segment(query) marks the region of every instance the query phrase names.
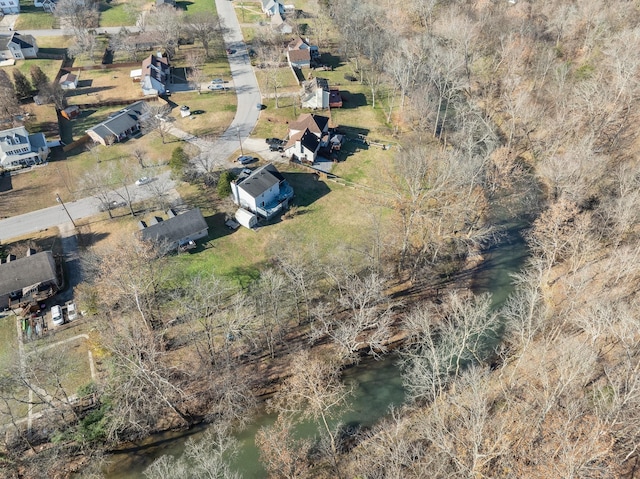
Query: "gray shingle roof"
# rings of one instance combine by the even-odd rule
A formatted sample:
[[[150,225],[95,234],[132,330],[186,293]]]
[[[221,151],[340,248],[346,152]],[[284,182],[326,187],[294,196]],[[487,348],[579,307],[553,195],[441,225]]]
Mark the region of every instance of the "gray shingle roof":
[[[138,125],[145,109],[145,102],[139,101],[128,106],[112,117],[86,131],[93,131],[102,138],[107,138],[113,135],[119,135]]]
[[[55,282],[57,285],[55,262],[51,251],[45,251],[30,256],[26,256],[7,263],[0,264],[0,297],[15,291],[21,290],[26,287],[47,282]]]
[[[320,143],[320,138],[307,129],[304,133],[300,141],[303,146],[308,149],[314,152],[316,151]]]
[[[199,208],[196,208],[173,217],[149,226],[141,231],[142,240],[171,244],[209,228]]]
[[[257,169],[248,177],[239,184],[239,187],[249,194],[254,198],[256,198],[273,186],[279,183],[285,179],[271,163]]]

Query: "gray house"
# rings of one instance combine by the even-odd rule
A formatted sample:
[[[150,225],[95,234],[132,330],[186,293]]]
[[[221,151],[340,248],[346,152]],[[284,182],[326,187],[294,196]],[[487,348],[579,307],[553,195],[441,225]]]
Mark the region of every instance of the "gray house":
[[[159,246],[163,253],[167,253],[179,249],[190,249],[195,246],[195,240],[208,236],[208,226],[199,208],[195,208],[184,213],[176,215],[174,211],[170,209],[167,212],[168,219],[154,218],[147,224],[141,221],[139,224],[140,229],[139,233],[142,240],[152,242]]]
[[[107,147],[115,142],[120,142],[137,133],[141,130],[141,123],[148,114],[145,102],[139,101],[132,104],[112,115],[108,119],[86,131],[86,132],[94,141],[102,144]]]
[[[30,249],[25,257],[14,259],[9,255],[6,262],[0,264],[0,309],[8,306],[10,300],[14,300],[35,297],[40,300],[55,294],[61,285],[56,273],[55,261],[51,251],[34,253]]]

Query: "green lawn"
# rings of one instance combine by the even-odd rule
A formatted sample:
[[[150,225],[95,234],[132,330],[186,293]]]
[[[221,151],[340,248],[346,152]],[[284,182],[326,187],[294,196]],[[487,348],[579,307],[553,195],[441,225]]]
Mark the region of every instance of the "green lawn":
[[[294,206],[296,213],[293,218],[279,220],[256,231],[251,231],[242,227],[233,233],[224,226],[224,214],[220,212],[205,211],[209,226],[209,247],[190,254],[179,255],[170,259],[178,264],[174,269],[187,276],[210,272],[224,277],[240,287],[245,287],[268,264],[269,254],[281,250],[283,244],[297,242],[301,245],[313,245],[313,249],[322,255],[331,254],[337,246],[362,246],[364,239],[360,233],[369,227],[371,220],[369,214],[364,214],[363,204],[367,205],[367,212],[385,212],[384,208],[375,206],[382,203],[382,197],[374,190],[362,190],[346,187],[334,182],[317,181],[315,176],[305,170],[277,166],[295,190]]]
[[[175,5],[179,8],[183,8],[188,14],[196,14],[201,13],[208,12],[216,14],[217,12],[215,7],[215,3],[211,0],[196,0],[182,1],[178,0]]]
[[[50,13],[44,12],[42,8],[36,8],[32,1],[28,2],[24,0],[20,2],[20,13],[16,22],[15,27],[16,30],[35,30],[50,29],[55,27],[55,17]]]
[[[179,105],[187,105],[192,112],[203,112],[183,118],[180,116],[179,109],[175,108],[172,113],[172,116],[175,120],[175,126],[178,128],[198,136],[219,135],[224,132],[232,121],[235,115],[237,102],[237,97],[233,90],[223,91],[213,91],[205,90],[200,96],[197,92],[179,93],[172,94],[172,100]]]
[[[100,27],[125,26],[136,25],[136,18],[139,12],[135,7],[125,2],[112,2],[110,3],[101,3],[100,8],[100,18],[99,23]]]
[[[17,68],[19,70],[31,81],[30,70],[33,65],[37,65],[47,76],[52,81],[54,80],[62,64],[62,60],[33,59],[24,60],[18,61],[14,67],[7,68],[11,78],[13,79],[13,75],[12,71]]]

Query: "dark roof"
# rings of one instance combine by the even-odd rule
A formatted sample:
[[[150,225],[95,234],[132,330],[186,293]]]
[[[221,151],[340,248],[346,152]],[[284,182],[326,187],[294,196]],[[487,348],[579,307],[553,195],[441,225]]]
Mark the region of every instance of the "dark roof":
[[[0,35],[0,50],[4,50],[8,49],[9,43],[14,43],[22,49],[29,48],[33,48],[36,43],[34,37],[31,35],[22,35],[17,32],[12,33],[7,35]]]
[[[271,163],[257,169],[247,178],[237,185],[254,198],[256,198],[276,184],[278,184],[285,179],[278,171],[272,163]]]
[[[301,145],[310,150],[314,152],[316,151],[320,143],[320,140],[318,136],[306,129],[301,139]]]
[[[86,131],[92,131],[102,138],[107,138],[113,135],[119,135],[138,125],[145,111],[145,101],[138,101],[128,106],[119,112],[115,114],[110,118]]]
[[[152,54],[143,60],[141,67],[143,76],[149,75],[163,84],[168,80],[169,66],[168,60],[166,57],[162,57]]]
[[[10,262],[0,264],[0,296],[2,296],[24,288],[42,283],[51,282],[58,284],[56,274],[55,262],[51,251],[46,251],[17,259]]]
[[[143,240],[152,241],[159,243],[164,243],[171,244],[209,228],[199,208],[195,208],[186,212],[151,225],[141,231],[141,236]]]

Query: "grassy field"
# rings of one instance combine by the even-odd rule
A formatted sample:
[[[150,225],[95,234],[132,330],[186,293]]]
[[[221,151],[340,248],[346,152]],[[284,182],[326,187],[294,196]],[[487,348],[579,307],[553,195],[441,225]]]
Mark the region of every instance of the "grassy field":
[[[20,13],[15,25],[15,30],[35,30],[50,29],[54,28],[55,23],[55,19],[52,14],[44,12],[42,8],[35,7],[33,3],[23,0],[20,3]]]
[[[180,114],[179,108],[174,108],[171,115],[174,118],[176,127],[198,136],[219,135],[227,128],[235,116],[237,100],[234,90],[224,92],[208,90],[199,95],[195,92],[181,93],[176,93],[172,95],[172,100],[180,105],[186,105],[190,107],[191,112],[203,112],[198,114],[193,114],[188,117],[182,118]]]
[[[208,0],[193,0],[185,1],[177,0],[176,3],[176,7],[181,8],[189,14],[210,13],[217,13],[215,6],[215,2]]]
[[[47,76],[50,80],[54,80],[62,64],[62,60],[34,59],[28,59],[26,60],[22,60],[16,63],[15,67],[9,67],[5,70],[10,74],[11,79],[13,79],[13,70],[18,69],[26,76],[29,81],[31,81],[30,70],[32,66],[37,65]]]
[[[137,16],[139,12],[135,5],[124,1],[113,1],[109,3],[100,3],[100,12],[99,27],[128,26],[135,25]]]
[[[133,82],[130,78],[130,74],[131,68],[123,69],[95,70],[87,70],[76,73],[79,75],[78,88],[68,91],[66,98],[70,105],[92,103],[115,100],[131,101],[143,98],[143,93],[139,83]]]

